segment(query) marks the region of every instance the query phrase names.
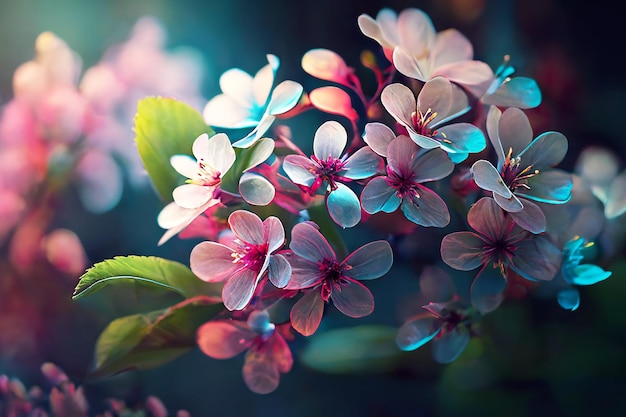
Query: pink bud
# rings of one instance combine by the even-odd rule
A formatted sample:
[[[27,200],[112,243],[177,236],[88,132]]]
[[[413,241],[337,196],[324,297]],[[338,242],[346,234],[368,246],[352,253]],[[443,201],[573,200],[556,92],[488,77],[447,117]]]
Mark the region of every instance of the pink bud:
[[[45,237],[42,241],[42,247],[48,261],[61,271],[74,276],[80,275],[85,269],[87,260],[85,252],[81,242],[77,235],[69,229],[56,229]],[[46,372],[42,367],[42,371]]]
[[[350,95],[343,90],[337,87],[331,86],[318,88],[310,92],[309,98],[313,106],[324,112],[341,115],[351,120],[357,120],[358,116],[357,112],[352,107]]]
[[[304,71],[313,76],[320,79],[331,81],[344,85],[349,86],[348,76],[352,71],[346,64],[344,60],[336,53],[330,50],[321,49],[313,49],[305,53],[302,59],[301,64]]]
[[[145,408],[155,417],[167,417],[167,410],[164,405],[160,399],[154,396],[150,396],[146,399]]]

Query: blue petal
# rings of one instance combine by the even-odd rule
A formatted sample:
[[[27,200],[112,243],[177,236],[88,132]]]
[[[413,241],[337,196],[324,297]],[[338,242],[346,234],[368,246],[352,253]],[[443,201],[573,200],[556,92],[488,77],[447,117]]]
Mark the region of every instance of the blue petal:
[[[556,165],[562,161],[566,154],[568,149],[568,140],[564,135],[558,132],[545,132],[532,141],[526,148],[519,153],[522,161],[525,165],[532,165],[533,169],[537,169],[541,171]]]
[[[458,326],[451,331],[444,334],[433,342],[433,349],[432,353],[435,361],[441,364],[447,364],[455,361],[466,348],[470,340],[470,336],[468,330],[464,327]]]
[[[468,158],[469,154],[467,153],[458,153],[460,152],[454,153],[451,152],[447,154],[451,160],[454,164],[458,164],[464,161]]]
[[[571,198],[571,191],[573,187],[572,175],[564,171],[556,170],[551,170],[542,173],[531,178],[528,182],[530,189],[523,192],[517,191],[516,194],[537,201],[552,204],[562,204],[568,202]]]
[[[592,285],[596,283],[604,280],[608,278],[612,275],[612,272],[606,271],[600,267],[596,265],[590,264],[582,264],[584,265],[579,265],[574,268],[574,276],[571,283],[578,285]]]
[[[506,287],[506,281],[498,269],[487,266],[478,274],[473,283],[471,289],[471,304],[483,314],[489,313],[497,308],[501,303],[504,297],[503,293]]]
[[[350,188],[343,184],[337,183],[337,188],[329,193],[327,200],[327,207],[329,214],[334,221],[343,228],[352,227],[359,223],[361,216],[361,209],[359,200],[355,193]]]
[[[373,176],[383,164],[382,158],[368,147],[363,147],[349,157],[346,161],[344,168],[338,172],[338,175],[348,178],[357,180],[358,179],[364,179]]]
[[[580,303],[580,295],[577,289],[572,288],[568,288],[559,292],[557,298],[559,305],[563,308],[567,310],[574,311],[579,307]]]
[[[405,351],[412,351],[422,346],[430,341],[438,334],[441,329],[441,322],[437,319],[428,315],[421,315],[401,326],[396,337],[396,342],[399,348]]]
[[[381,211],[390,213],[396,210],[399,206],[401,202],[401,198],[397,194],[397,190],[388,185],[385,179],[387,177],[377,177],[368,182],[362,191],[361,196],[361,202],[363,210],[368,213],[373,214]]]
[[[505,107],[514,107],[524,109],[537,107],[541,103],[542,97],[541,92],[535,80],[531,78],[523,77],[515,77],[504,83],[492,94],[483,97],[482,102],[489,105],[495,105]]]
[[[475,126],[469,123],[456,123],[439,128],[435,138],[441,142],[441,146],[444,150],[461,153],[478,153],[485,149],[486,145],[486,141],[482,130]]]

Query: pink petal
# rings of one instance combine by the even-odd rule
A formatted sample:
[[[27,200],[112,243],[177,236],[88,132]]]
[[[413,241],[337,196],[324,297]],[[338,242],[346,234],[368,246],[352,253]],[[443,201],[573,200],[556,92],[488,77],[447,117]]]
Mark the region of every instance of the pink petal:
[[[268,243],[268,253],[273,253],[284,245],[285,241],[285,235],[284,228],[281,222],[278,218],[274,216],[270,216],[264,221],[262,225],[263,233],[263,240]]]
[[[254,213],[244,210],[238,210],[229,215],[228,222],[232,231],[240,241],[257,245],[265,244],[264,233],[264,228],[261,219]]]
[[[358,318],[366,316],[372,313],[374,309],[374,299],[372,294],[364,285],[357,281],[348,278],[338,286],[333,286],[331,294],[331,299],[336,308],[344,314],[353,318]]]
[[[315,288],[305,293],[303,297],[299,299],[293,307],[290,314],[291,324],[294,329],[305,336],[309,336],[315,333],[321,321],[324,310],[324,303],[319,288]]]
[[[285,288],[288,289],[303,289],[312,287],[320,284],[325,274],[320,269],[318,264],[307,260],[291,252],[282,254],[289,263],[291,268],[291,276],[288,283]]]
[[[484,249],[486,242],[477,235],[470,232],[456,232],[443,237],[441,245],[441,257],[446,264],[457,270],[468,271],[476,268],[482,264]]]
[[[505,221],[504,212],[492,198],[487,197],[483,197],[469,209],[467,218],[469,225],[475,230],[492,240],[496,240],[501,237],[504,231]]]
[[[412,113],[416,111],[417,107],[415,96],[411,90],[403,84],[395,83],[384,88],[381,95],[381,102],[385,108],[397,122],[410,129],[412,129]]]
[[[225,307],[230,311],[237,310],[243,310],[249,303],[256,289],[257,283],[257,271],[245,268],[232,275],[226,282],[222,291],[222,296]]]
[[[506,156],[510,148],[512,151],[512,156],[517,156],[530,144],[533,136],[533,132],[528,118],[522,110],[515,108],[507,108],[501,115],[498,125],[498,130],[499,138],[503,152]],[[499,161],[500,165],[503,161]]]
[[[433,65],[436,68],[440,67],[446,64],[462,61],[472,60],[473,56],[473,47],[467,38],[456,29],[448,29],[438,33],[431,52],[431,56],[434,62]]]
[[[202,242],[195,246],[191,252],[190,259],[190,269],[201,279],[208,282],[219,282],[225,280],[241,267],[239,264],[233,262],[233,256],[234,250],[224,245],[214,242]]]
[[[432,71],[431,62],[426,60],[419,62],[412,53],[400,46],[396,46],[393,51],[392,60],[398,72],[409,78],[412,78],[420,81],[425,82],[429,79]]]
[[[487,64],[481,61],[463,61],[447,64],[439,67],[434,70],[431,77],[439,75],[445,77],[451,81],[461,85],[468,89],[474,96],[480,96],[488,87],[494,77],[493,72]]]
[[[314,107],[322,111],[343,116],[351,120],[357,120],[359,116],[352,106],[352,101],[349,95],[343,90],[334,86],[327,86],[314,89],[309,94],[309,99]]]
[[[429,16],[421,10],[413,8],[403,10],[399,15],[397,22],[397,27],[400,43],[409,53],[417,58],[422,58],[428,53],[435,39],[436,33],[432,22]]]
[[[201,351],[207,355],[215,359],[227,359],[236,356],[249,348],[257,334],[242,324],[234,321],[210,321],[199,327],[197,333],[197,344]]]
[[[328,242],[318,230],[316,227],[306,222],[295,225],[292,230],[291,237],[290,248],[296,254],[314,263],[319,263],[325,260],[336,260],[336,255]]]
[[[314,77],[324,80],[332,81],[344,85],[348,85],[347,76],[350,72],[350,70],[341,56],[331,50],[320,48],[307,51],[302,58],[301,63],[303,70]]]
[[[260,350],[252,349],[247,352],[242,372],[244,381],[250,390],[258,394],[267,394],[272,392],[278,387],[280,378],[280,373],[276,365],[266,353]]]

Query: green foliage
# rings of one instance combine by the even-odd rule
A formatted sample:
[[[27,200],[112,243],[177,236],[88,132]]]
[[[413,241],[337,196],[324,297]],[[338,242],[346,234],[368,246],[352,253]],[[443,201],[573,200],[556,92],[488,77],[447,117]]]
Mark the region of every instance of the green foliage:
[[[164,310],[155,311],[144,314],[138,314],[119,318],[110,323],[101,334],[96,345],[96,366],[90,375],[95,378],[109,376],[131,369],[147,369],[163,365],[183,354],[195,346],[196,332],[198,327],[216,315],[223,307],[218,298],[206,296],[196,296]]]
[[[350,328],[338,329],[316,334],[310,338],[310,342],[303,353],[301,358],[304,364],[319,371],[336,374],[353,374],[377,372],[384,372],[394,368],[399,362],[404,352],[400,351],[395,342],[396,329],[391,327],[374,325],[363,325]]]
[[[172,156],[179,154],[191,155],[193,141],[204,132],[211,136],[215,133],[204,121],[200,113],[187,104],[170,98],[156,97],[148,97],[139,101],[134,127],[138,152],[157,192],[164,201],[171,201],[171,191],[179,184],[181,177],[171,166],[169,161]]]
[[[221,285],[208,283],[201,280],[186,266],[177,262],[153,256],[148,257],[131,255],[132,256],[120,256],[96,264],[90,268],[81,276],[73,294],[73,298],[77,299],[97,291],[109,285],[123,283],[135,285],[145,285],[177,293],[183,297],[188,298],[198,295],[220,296],[221,292]]]

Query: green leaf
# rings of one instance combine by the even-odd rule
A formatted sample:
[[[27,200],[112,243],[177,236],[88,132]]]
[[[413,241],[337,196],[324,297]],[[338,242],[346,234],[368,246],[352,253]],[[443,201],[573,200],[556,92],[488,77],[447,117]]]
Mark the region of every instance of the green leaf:
[[[221,285],[217,284],[207,283],[201,280],[186,266],[177,262],[153,256],[148,257],[132,255],[128,256],[120,256],[96,264],[87,270],[80,278],[73,295],[74,300],[97,291],[109,285],[122,283],[138,285],[146,285],[175,292],[183,297],[188,298],[198,295],[220,296],[221,292]]]
[[[180,183],[181,177],[172,167],[169,161],[173,155],[182,154],[191,155],[193,141],[203,133],[214,134],[213,130],[205,123],[201,114],[189,105],[171,98],[155,97],[148,97],[139,101],[134,127],[138,152],[157,192],[164,201],[170,201],[172,190]]]
[[[216,297],[198,296],[184,301],[164,310],[155,311],[144,314],[138,314],[119,318],[110,323],[100,335],[96,344],[96,366],[89,376],[96,378],[110,376],[124,371],[154,368],[164,364],[185,353],[195,346],[196,332],[198,327],[212,318],[224,308]]]
[[[396,329],[391,327],[374,325],[363,325],[350,328],[332,330],[312,336],[308,345],[301,356],[303,363],[313,369],[324,372],[336,374],[346,374],[380,372],[384,372],[394,368],[403,354],[396,345],[395,341]]]

